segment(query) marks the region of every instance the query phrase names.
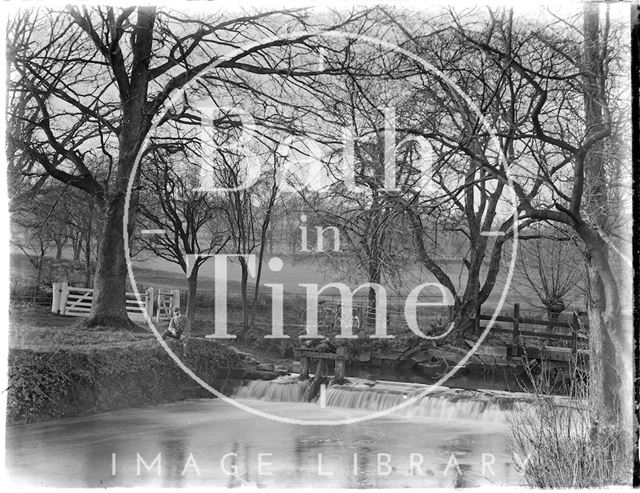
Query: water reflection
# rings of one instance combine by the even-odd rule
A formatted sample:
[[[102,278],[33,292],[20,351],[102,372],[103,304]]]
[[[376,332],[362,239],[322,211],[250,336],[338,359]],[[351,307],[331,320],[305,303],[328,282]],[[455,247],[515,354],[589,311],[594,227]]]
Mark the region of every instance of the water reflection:
[[[374,487],[371,478],[372,474],[370,458],[375,451],[369,446],[364,444],[357,447],[357,470],[355,467],[353,471],[357,471],[357,474],[354,474],[355,484],[351,487],[366,488]]]
[[[187,449],[185,440],[175,437],[171,437],[161,441],[160,446],[162,461],[163,486],[168,487],[178,487],[184,485],[184,474],[189,468],[191,462],[187,463]]]
[[[289,425],[255,417],[218,400],[198,400],[144,409],[132,409],[98,416],[7,428],[7,470],[25,484],[65,487],[146,486],[182,487],[321,487],[368,488],[450,486],[463,487],[493,484],[520,484],[519,477],[514,473],[504,427],[491,424],[424,418],[389,417],[378,420],[330,427]],[[277,403],[254,401],[252,405],[265,411],[317,419],[357,416],[359,410],[321,407],[308,403]],[[483,453],[493,454],[492,476],[482,469]],[[457,467],[447,465],[452,453],[457,461]],[[152,463],[159,455],[161,464]]]

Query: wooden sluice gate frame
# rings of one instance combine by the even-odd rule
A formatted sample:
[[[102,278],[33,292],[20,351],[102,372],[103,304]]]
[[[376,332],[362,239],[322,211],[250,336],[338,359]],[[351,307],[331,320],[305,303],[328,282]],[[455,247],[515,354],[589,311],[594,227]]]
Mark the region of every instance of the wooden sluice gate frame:
[[[309,370],[312,362],[317,360],[316,368],[311,385],[305,393],[305,400],[310,401],[317,396],[324,378],[328,376],[328,370],[326,362],[331,359],[335,362],[333,382],[340,384],[344,382],[346,362],[348,358],[348,351],[346,347],[340,347],[334,352],[319,351],[315,349],[305,348],[294,348],[294,357],[299,358],[301,363],[300,380],[307,380],[309,377]]]
[[[511,362],[525,364],[524,360],[547,364],[567,364],[580,358],[585,362],[589,359],[588,350],[580,349],[578,343],[587,343],[587,338],[579,333],[579,328],[585,329],[575,311],[571,322],[541,320],[524,318],[520,314],[520,306],[517,302],[513,308],[513,316],[496,316],[495,321],[512,323],[512,328],[493,327],[491,332],[511,334],[511,339],[507,344],[498,346],[480,346],[474,355],[482,365],[499,365]],[[301,363],[300,380],[308,380],[312,362],[317,361],[308,400],[312,399],[317,393],[324,377],[328,376],[327,360],[335,361],[334,382],[340,384],[344,382],[346,363],[349,359],[348,348],[338,347],[335,352],[303,347],[294,349],[294,357],[299,359]],[[559,340],[570,341],[570,347],[527,347],[523,340],[530,337],[550,341]],[[520,324],[551,326],[570,329],[570,334],[558,334],[521,330]],[[385,358],[383,354],[378,352],[370,352],[369,359],[389,359],[396,363],[400,363],[406,355],[407,351],[390,358]],[[479,320],[489,320],[493,317],[477,313],[475,321],[477,335],[479,331]],[[358,357],[351,358],[360,361]]]

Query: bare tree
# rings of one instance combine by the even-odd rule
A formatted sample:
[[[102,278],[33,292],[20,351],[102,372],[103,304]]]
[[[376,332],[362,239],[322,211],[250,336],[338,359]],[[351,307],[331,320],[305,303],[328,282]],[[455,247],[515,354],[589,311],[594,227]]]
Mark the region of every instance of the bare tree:
[[[558,20],[553,24],[558,32],[552,34],[547,27],[537,27],[527,39],[530,45],[516,53],[505,50],[504,37],[515,31],[513,15],[492,16],[494,37],[483,36],[459,23],[460,30],[469,42],[480,48],[489,56],[502,60],[517,73],[532,95],[532,109],[517,128],[519,138],[530,143],[536,171],[549,192],[536,202],[527,193],[524,180],[518,180],[515,189],[524,218],[559,223],[573,230],[583,242],[587,259],[589,286],[588,306],[590,334],[590,394],[601,425],[621,421],[624,429],[631,429],[631,351],[630,326],[622,319],[619,284],[628,284],[624,271],[616,271],[618,254],[608,217],[614,215],[616,206],[611,204],[607,186],[611,176],[606,148],[608,140],[617,133],[624,132],[626,116],[624,89],[621,85],[619,75],[624,66],[620,30],[612,28],[608,13],[601,19],[598,4],[585,4],[583,13],[577,12],[574,18]],[[549,61],[558,59],[565,60],[557,66]],[[538,55],[533,56],[532,43],[536,46]]]
[[[19,104],[9,108],[11,118],[25,120],[30,137],[23,135],[13,141],[13,152],[26,155],[51,177],[91,194],[104,205],[104,217],[96,268],[94,301],[88,325],[131,326],[125,309],[126,266],[124,250],[123,219],[128,213],[130,226],[134,224],[137,199],[134,187],[129,210],[124,210],[126,190],[135,162],[156,116],[163,110],[174,93],[215,64],[216,68],[207,81],[234,81],[241,72],[292,76],[292,67],[281,67],[282,56],[275,56],[279,47],[297,45],[306,53],[315,49],[307,34],[293,38],[286,33],[306,29],[304,9],[258,11],[236,16],[225,14],[202,15],[186,14],[153,7],[69,7],[63,10],[47,9],[22,10],[10,19],[9,86],[12,93],[29,93],[24,107]],[[87,165],[87,158],[104,159],[106,180],[99,180]],[[342,26],[363,15],[354,13],[325,28]],[[267,37],[264,43],[242,50],[243,44]],[[237,55],[220,59],[237,48]],[[199,123],[192,115],[187,115],[192,122]],[[186,117],[173,114],[168,119]]]
[[[398,149],[395,160],[398,191],[388,192],[381,187],[383,200],[395,210],[393,222],[401,217],[412,233],[416,258],[454,298],[454,334],[458,336],[469,330],[480,306],[487,301],[494,289],[503,260],[503,250],[518,229],[526,228],[528,221],[516,222],[512,203],[506,194],[508,179],[499,155],[505,155],[507,163],[517,162],[528,150],[515,145],[515,132],[519,111],[526,111],[527,101],[514,71],[500,61],[490,60],[439,17],[424,29],[427,20],[416,19],[413,13],[383,9],[387,22],[395,27],[406,45],[441,72],[445,78],[402,54],[396,55],[384,65],[403,75],[391,79],[395,86],[386,98],[395,104],[395,132]],[[452,272],[447,259],[440,258],[434,231],[455,232],[464,242],[466,252],[463,256],[462,273]],[[505,131],[495,140],[484,127],[482,118],[450,82],[456,80],[485,115],[504,122]],[[360,111],[383,116],[377,107],[380,97],[366,94]],[[384,134],[380,121],[371,128],[380,140]],[[431,152],[431,170],[420,169],[420,159],[429,160]],[[356,175],[357,181],[371,179],[363,168]],[[405,27],[417,23],[422,28],[414,32]],[[531,191],[533,198],[539,189],[534,186]],[[424,179],[431,180],[431,186],[425,186]]]
[[[55,189],[51,190],[42,189],[39,194],[24,201],[12,201],[13,210],[11,215],[12,229],[11,242],[24,254],[35,271],[34,290],[34,300],[42,286],[43,278],[49,258],[49,254],[55,249],[56,243],[61,241],[63,225],[56,214],[56,207],[60,199],[60,194],[64,191]]]
[[[102,203],[92,196],[84,194],[81,190],[74,188],[68,188],[61,201],[59,213],[68,229],[74,261],[82,261],[85,287],[91,288],[99,246],[100,235],[103,219]]]
[[[249,299],[249,261],[243,256],[237,258],[241,268],[241,290],[243,321],[243,328],[247,329],[254,324],[260,289],[260,281],[264,256],[267,246],[267,235],[279,190],[278,167],[280,163],[276,145],[276,149],[263,150],[267,166],[263,165],[263,170],[257,184],[249,189],[240,187],[246,175],[248,163],[241,157],[236,154],[222,151],[218,152],[219,165],[215,169],[216,185],[230,190],[224,193],[225,202],[223,206],[226,216],[226,225],[229,229],[231,249],[237,255],[253,255],[257,253],[257,258],[252,300]]]
[[[573,302],[584,296],[585,268],[585,260],[583,254],[575,244],[576,240],[575,236],[567,235],[563,231],[551,230],[546,232],[538,230],[538,237],[528,239],[520,244],[518,255],[517,271],[523,278],[522,284],[533,291],[544,308],[551,322],[557,321],[560,314]],[[548,330],[554,329],[552,323]]]
[[[187,315],[194,321],[197,307],[197,283],[200,269],[210,256],[219,253],[231,238],[224,225],[225,212],[220,198],[206,192],[196,191],[199,185],[197,170],[183,153],[170,154],[163,149],[156,149],[150,156],[150,165],[143,164],[138,221],[140,228],[165,231],[152,236],[137,235],[136,237],[144,249],[156,256],[178,264],[185,274],[188,286]]]

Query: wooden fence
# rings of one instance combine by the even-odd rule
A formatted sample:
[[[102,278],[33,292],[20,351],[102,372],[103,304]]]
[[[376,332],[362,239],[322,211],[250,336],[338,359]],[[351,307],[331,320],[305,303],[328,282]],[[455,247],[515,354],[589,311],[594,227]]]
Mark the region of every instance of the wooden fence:
[[[179,290],[156,290],[152,287],[141,293],[142,303],[137,300],[135,293],[130,292],[126,293],[127,314],[135,316],[142,316],[145,312],[151,317],[155,317],[155,321],[166,320],[170,318],[173,307],[180,306]],[[67,282],[54,282],[51,309],[52,313],[68,316],[87,317],[90,312],[94,293],[94,289],[69,286]]]
[[[543,339],[549,341],[570,341],[571,351],[574,355],[578,350],[578,344],[588,344],[588,336],[579,333],[579,328],[582,327],[588,331],[588,327],[587,323],[583,323],[579,320],[579,316],[586,313],[573,311],[571,322],[556,320],[553,321],[523,317],[520,314],[520,303],[515,303],[513,307],[513,314],[508,316],[503,315],[499,315],[495,318],[495,322],[507,322],[511,324],[511,328],[504,328],[494,325],[491,330],[492,333],[502,333],[511,335],[511,355],[514,356],[520,354],[524,338],[534,338]],[[521,329],[522,324],[564,329],[570,329],[562,333],[549,331],[541,332]],[[480,331],[480,321],[488,321],[492,319],[493,315],[486,315],[479,313],[475,319],[475,326],[476,334],[479,335]]]

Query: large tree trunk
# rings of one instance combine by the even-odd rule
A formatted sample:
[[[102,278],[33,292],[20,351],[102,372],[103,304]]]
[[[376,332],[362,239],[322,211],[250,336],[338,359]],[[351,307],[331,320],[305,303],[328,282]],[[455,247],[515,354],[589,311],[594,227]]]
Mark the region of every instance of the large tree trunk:
[[[82,234],[78,233],[73,237],[72,242],[73,261],[79,261],[80,259],[80,255],[82,248]]]
[[[85,240],[85,245],[84,249],[85,257],[85,283],[87,288],[91,288],[91,231],[90,229]]]
[[[466,338],[470,336],[475,327],[474,323],[476,315],[480,306],[480,303],[477,297],[470,297],[456,302],[454,306],[454,316],[453,320],[454,328],[453,334],[460,343]]]
[[[461,300],[456,302],[454,306],[454,335],[459,343],[462,343],[465,337],[469,337],[474,330],[475,326],[475,318],[478,313],[482,303],[486,300],[487,292],[484,299],[481,299],[480,292],[480,277],[482,265],[483,252],[478,254],[478,244],[473,244],[473,239],[470,251],[470,257],[467,265],[468,275],[464,293]],[[485,248],[484,244],[479,247]]]
[[[67,239],[63,240],[56,239],[55,241],[56,249],[56,254],[55,259],[57,260],[61,260],[62,258],[63,250],[65,243],[66,245],[66,240]]]
[[[589,292],[588,301],[590,360],[589,396],[595,416],[593,427],[593,437],[598,437],[603,426],[621,430],[626,450],[632,451],[633,407],[633,356],[631,348],[631,327],[624,323],[621,311],[618,281],[613,271],[606,241],[585,225],[579,232],[587,247]]]
[[[585,197],[584,210],[587,220],[579,222],[576,229],[585,244],[587,252],[589,289],[588,299],[590,355],[590,372],[589,395],[595,413],[594,436],[599,437],[598,429],[604,426],[620,427],[630,458],[632,421],[632,358],[630,338],[622,321],[618,283],[623,277],[614,273],[607,239],[601,235],[607,234],[609,213],[615,213],[608,205],[603,141],[592,146],[585,158],[577,157],[576,167],[580,164],[579,159],[584,159],[585,181]],[[586,3],[584,7],[584,56],[583,61],[586,128],[591,132],[603,125],[603,96],[599,81],[603,77],[599,25],[599,4]]]
[[[124,205],[125,193],[115,193],[106,197],[104,223],[100,239],[100,247],[97,258],[94,286],[94,297],[89,318],[87,322],[87,326],[105,325],[117,328],[131,328],[135,325],[129,319],[126,310],[126,289],[127,269],[124,248],[123,227]]]
[[[138,16],[132,39],[133,56],[130,80],[119,79],[121,93],[124,98],[122,123],[118,137],[118,169],[116,179],[111,191],[105,192],[104,209],[104,221],[97,258],[94,287],[94,297],[88,325],[108,325],[114,327],[138,329],[136,325],[129,320],[126,310],[126,289],[127,269],[124,248],[123,221],[125,213],[128,214],[128,233],[132,234],[139,191],[132,191],[128,211],[124,210],[127,186],[132,173],[136,157],[149,126],[149,116],[145,108],[149,81],[149,65],[151,58],[155,17],[155,7],[140,7],[138,11]],[[136,180],[137,184],[141,168],[138,166]]]
[[[188,278],[188,289],[187,310],[186,314],[193,324],[194,323],[197,307],[197,291],[198,267],[194,267],[191,272]]]
[[[621,412],[621,377],[618,373],[615,346],[610,334],[614,332],[614,320],[607,319],[604,315],[606,300],[602,283],[594,266],[589,266],[588,271],[590,288],[588,308],[590,352],[590,370],[589,393],[597,419],[598,424],[616,423]]]
[[[91,255],[92,245],[91,247],[93,232],[93,223],[95,215],[95,204],[93,200],[89,203],[89,214],[88,219],[89,219],[87,227],[84,232],[80,236],[80,241],[81,243],[84,237],[85,248],[84,246],[85,276],[86,288],[91,288]]]

